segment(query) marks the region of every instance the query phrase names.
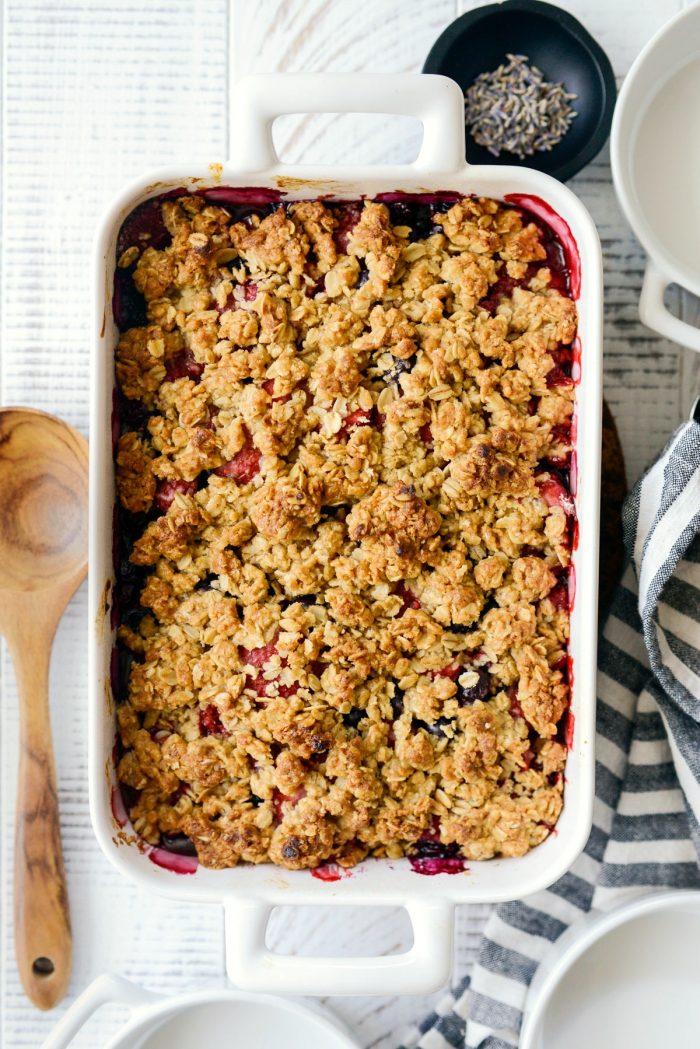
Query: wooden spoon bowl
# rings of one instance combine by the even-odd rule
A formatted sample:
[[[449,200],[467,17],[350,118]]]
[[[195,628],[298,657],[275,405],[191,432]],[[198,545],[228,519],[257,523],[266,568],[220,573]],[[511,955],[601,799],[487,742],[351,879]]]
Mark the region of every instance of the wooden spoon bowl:
[[[0,631],[7,640],[16,671],[20,703],[20,740],[15,859],[15,940],[18,969],[26,994],[41,1009],[51,1008],[64,996],[70,976],[72,947],[68,901],[60,835],[57,795],[48,699],[49,661],[54,634],[66,605],[87,573],[88,469],[87,441],[77,432],[57,418],[30,408],[0,408],[0,489],[4,494],[0,509]]]

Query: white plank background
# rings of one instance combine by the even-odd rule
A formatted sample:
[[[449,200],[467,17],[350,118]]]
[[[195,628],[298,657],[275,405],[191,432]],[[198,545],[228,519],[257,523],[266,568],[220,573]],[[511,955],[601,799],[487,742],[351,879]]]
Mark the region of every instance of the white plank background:
[[[3,80],[0,402],[31,404],[57,413],[87,432],[90,242],[99,210],[124,181],[149,166],[179,159],[219,160],[235,147],[235,127],[229,134],[227,97],[237,78],[252,71],[418,71],[434,39],[457,14],[475,4],[453,0],[232,0],[41,0],[4,0],[2,6]],[[75,955],[69,1002],[100,972],[113,969],[166,994],[223,980],[222,921],[218,908],[185,906],[145,896],[112,871],[91,837],[86,796],[86,606],[84,589],[72,604],[57,636],[51,683],[63,833],[74,925]],[[571,184],[591,210],[600,231],[606,259],[606,393],[621,431],[630,476],[636,475],[684,415],[698,387],[700,358],[652,335],[638,323],[637,302],[644,260],[615,203],[606,151]],[[11,926],[11,876],[17,717],[14,679],[6,653],[0,666],[0,844],[1,848],[0,1045],[7,1049],[37,1049],[56,1017],[39,1014],[24,1000],[15,970]],[[399,119],[288,117],[279,123],[277,143],[285,158],[336,162],[410,159],[417,149],[416,129]],[[382,953],[407,945],[406,915],[387,909],[354,912],[304,909],[276,915],[271,939],[279,949],[312,953]],[[575,0],[562,5],[580,17],[608,52],[620,80],[650,34],[684,5],[681,0]],[[403,1026],[422,1017],[433,999],[332,999],[328,1004],[352,1027],[360,1045],[387,1049],[398,1044]],[[456,973],[467,971],[484,917],[483,907],[459,913]],[[121,1013],[105,1009],[75,1044],[97,1049],[117,1027]],[[672,303],[686,318],[700,318],[697,303],[675,291]]]

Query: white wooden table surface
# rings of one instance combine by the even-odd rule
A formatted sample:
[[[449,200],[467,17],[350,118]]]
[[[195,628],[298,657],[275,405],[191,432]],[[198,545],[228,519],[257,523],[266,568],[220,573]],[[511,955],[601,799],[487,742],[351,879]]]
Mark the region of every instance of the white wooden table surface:
[[[2,287],[0,402],[34,405],[57,413],[87,433],[90,245],[94,223],[104,204],[123,182],[147,167],[177,159],[221,160],[237,145],[227,126],[227,95],[238,77],[252,71],[418,71],[434,39],[455,16],[475,4],[458,0],[233,0],[43,0],[3,0]],[[57,636],[51,683],[63,834],[73,918],[75,954],[69,1002],[99,973],[111,969],[168,994],[223,979],[222,918],[218,908],[179,905],[145,895],[123,880],[99,853],[90,829],[86,791],[86,605],[84,587],[72,604]],[[607,150],[571,184],[592,212],[602,237],[606,266],[606,394],[621,431],[630,477],[636,475],[686,412],[698,385],[700,357],[653,336],[638,321],[637,303],[644,258],[614,200]],[[15,970],[11,926],[11,877],[17,717],[13,673],[4,653],[0,679],[2,913],[0,1045],[6,1049],[37,1048],[57,1016],[39,1014],[24,1000]],[[397,118],[319,117],[280,120],[278,143],[285,158],[337,162],[411,159],[417,146],[416,129]],[[272,936],[276,947],[290,951],[356,953],[387,952],[406,946],[406,915],[387,909],[354,912],[306,909],[278,914]],[[563,5],[581,18],[607,51],[620,80],[649,36],[683,5],[682,0],[575,0]],[[424,1016],[432,999],[333,999],[329,1004],[353,1028],[360,1045],[387,1048],[398,1044],[403,1026]],[[457,973],[464,972],[477,942],[484,908],[459,913]],[[75,1044],[98,1049],[117,1026],[119,1011],[107,1009]],[[675,292],[675,305],[686,317],[699,316],[696,303]]]

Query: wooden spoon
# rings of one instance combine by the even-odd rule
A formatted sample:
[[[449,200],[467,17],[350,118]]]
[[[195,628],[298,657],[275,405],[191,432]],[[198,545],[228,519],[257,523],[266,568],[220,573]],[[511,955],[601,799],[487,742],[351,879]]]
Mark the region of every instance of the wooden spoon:
[[[22,408],[0,408],[0,632],[5,636],[15,667],[20,703],[20,741],[14,884],[16,958],[22,983],[29,998],[41,1009],[51,1008],[64,997],[70,975],[72,948],[68,899],[60,836],[56,781],[48,700],[48,676],[52,641],[62,613],[87,572],[87,441],[67,424],[43,412]]]

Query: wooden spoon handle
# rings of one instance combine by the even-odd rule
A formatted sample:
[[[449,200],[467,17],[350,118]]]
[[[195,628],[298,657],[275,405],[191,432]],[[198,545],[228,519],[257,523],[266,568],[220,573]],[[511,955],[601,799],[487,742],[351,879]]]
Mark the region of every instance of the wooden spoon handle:
[[[15,856],[15,939],[17,964],[22,984],[28,997],[39,1009],[51,1009],[64,997],[70,977],[72,950],[68,897],[60,835],[57,791],[48,702],[48,675],[52,633],[47,637],[37,637],[35,631],[28,631],[23,644],[19,638],[9,639],[20,693],[20,743]]]

